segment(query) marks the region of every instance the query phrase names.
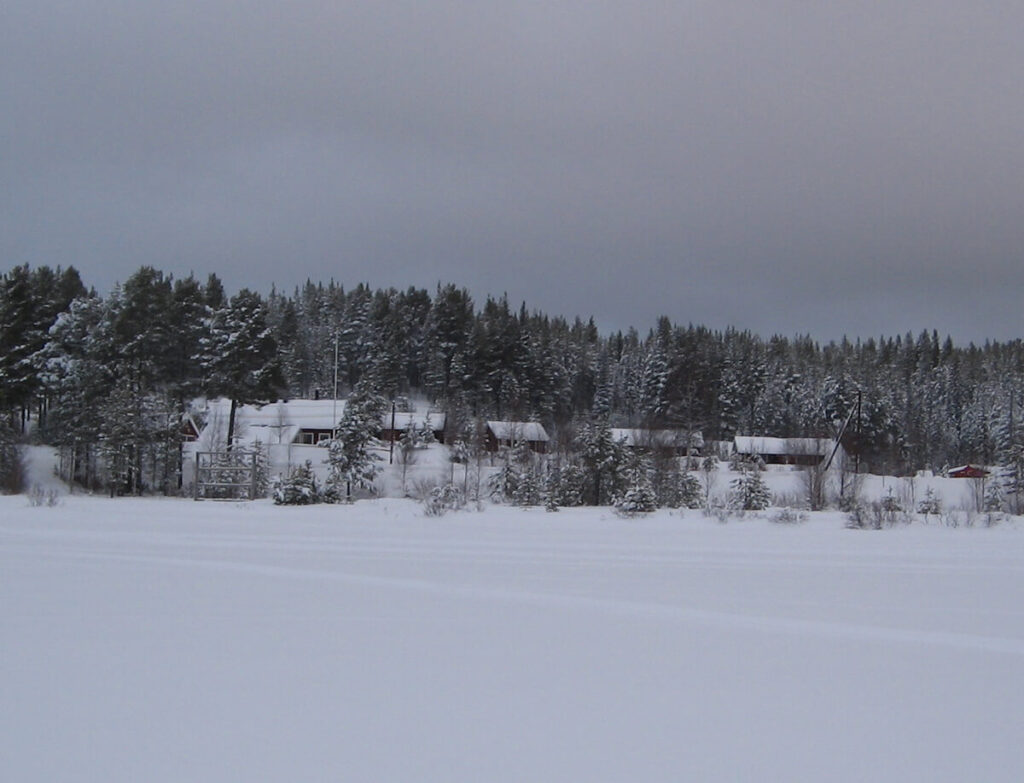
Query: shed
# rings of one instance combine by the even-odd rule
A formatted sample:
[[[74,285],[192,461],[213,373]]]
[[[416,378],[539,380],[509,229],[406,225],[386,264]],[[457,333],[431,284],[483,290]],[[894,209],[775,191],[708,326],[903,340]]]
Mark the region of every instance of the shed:
[[[953,468],[950,468],[947,472],[948,477],[953,478],[984,478],[990,475],[990,471],[975,465],[969,464]]]

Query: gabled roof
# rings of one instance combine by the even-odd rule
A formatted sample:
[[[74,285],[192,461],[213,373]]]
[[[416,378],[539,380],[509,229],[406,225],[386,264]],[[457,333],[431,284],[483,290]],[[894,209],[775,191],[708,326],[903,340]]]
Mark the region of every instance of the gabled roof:
[[[261,406],[247,405],[239,406],[236,411],[235,434],[237,443],[251,445],[258,441],[266,444],[293,443],[302,430],[329,431],[334,429],[344,410],[345,400],[299,400],[281,401]],[[205,447],[212,448],[221,446],[226,437],[230,411],[230,400],[217,399],[207,402],[206,423],[200,438]]]
[[[787,438],[744,436],[737,435],[734,440],[736,452],[740,454],[777,455],[797,456],[804,455],[816,455],[827,458],[836,444],[833,440],[825,438]]]
[[[536,422],[496,421],[488,421],[487,426],[494,437],[500,441],[510,441],[547,442],[549,437],[542,425]]]
[[[982,467],[971,464],[948,468],[947,475],[951,477],[982,477],[990,475],[990,471]]]
[[[247,405],[240,406],[236,412],[236,425],[240,423],[250,426],[265,426],[269,427],[295,425],[302,429],[321,430],[330,430],[335,428],[344,411],[346,400],[316,400],[294,399],[287,401],[280,401],[261,406]],[[230,400],[216,399],[208,402],[207,419],[208,423],[213,417],[222,417],[226,423],[230,410]]]

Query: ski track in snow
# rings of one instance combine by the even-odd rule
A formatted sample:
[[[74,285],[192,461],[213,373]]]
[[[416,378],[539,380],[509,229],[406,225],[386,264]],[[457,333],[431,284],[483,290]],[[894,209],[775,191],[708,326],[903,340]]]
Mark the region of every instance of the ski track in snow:
[[[366,576],[327,570],[318,571],[217,559],[204,559],[96,553],[49,553],[46,557],[206,569],[223,572],[228,571],[291,579],[336,582],[407,590],[443,596],[527,603],[556,608],[606,611],[661,620],[697,622],[724,628],[739,628],[768,632],[915,644],[939,645],[968,650],[1024,656],[1024,640],[1006,639],[963,634],[894,629],[838,623],[812,622],[781,617],[762,617],[732,613],[713,612],[662,604],[514,590],[503,590],[472,585],[442,584],[420,579]],[[380,552],[382,559],[390,553]]]
[[[784,549],[763,549],[761,558],[694,552],[682,549],[669,553],[656,546],[591,545],[566,553],[527,543],[491,545],[449,543],[441,546],[431,539],[421,538],[383,545],[378,539],[358,538],[339,543],[335,539],[277,535],[243,538],[228,536],[180,536],[170,533],[141,535],[124,534],[117,537],[123,544],[181,546],[278,556],[333,555],[345,563],[417,563],[428,561],[433,565],[518,566],[577,569],[610,568],[626,566],[721,569],[743,571],[759,568],[786,570],[795,568],[844,569],[908,574],[977,573],[979,567],[951,557],[939,561],[906,555],[891,562],[795,557]],[[229,571],[279,578],[345,583],[426,593],[431,595],[523,603],[559,609],[600,611],[641,617],[766,632],[902,643],[935,645],[975,651],[1024,656],[1024,640],[959,633],[941,632],[716,611],[662,603],[492,587],[406,578],[347,573],[337,567],[301,568],[216,557],[180,557],[158,554],[124,554],[115,549],[83,551],[53,551],[45,544],[5,547],[9,552],[51,558]],[[65,544],[75,541],[90,547],[110,540],[110,534],[62,531],[28,531],[27,537]],[[1009,558],[1000,568],[1024,573],[1024,563]],[[0,528],[1,535],[25,538],[27,533]]]
[[[0,652],[10,707],[0,701],[0,753],[19,780],[440,780],[674,780],[679,779],[1020,780],[1024,764],[1015,728],[1024,718],[1024,530],[912,528],[878,532],[846,531],[839,515],[815,517],[804,526],[780,526],[756,519],[722,525],[693,514],[622,520],[593,509],[551,515],[499,508],[429,520],[410,503],[360,503],[348,509],[281,510],[266,504],[219,506],[182,501],[71,499],[57,509],[29,509],[0,497],[0,626]],[[52,756],[33,752],[32,738],[45,735],[65,751]]]

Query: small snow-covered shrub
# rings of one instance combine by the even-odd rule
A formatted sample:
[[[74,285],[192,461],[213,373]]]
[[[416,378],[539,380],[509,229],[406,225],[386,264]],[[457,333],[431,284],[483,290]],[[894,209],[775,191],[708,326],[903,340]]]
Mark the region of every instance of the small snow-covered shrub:
[[[451,510],[457,510],[465,506],[465,499],[460,488],[450,484],[434,487],[423,501],[425,515],[433,517],[442,516]]]
[[[723,524],[727,522],[731,515],[728,505],[719,497],[714,497],[702,509],[703,516],[708,517],[714,517],[718,522]],[[736,516],[742,516],[741,512]]]
[[[789,507],[784,507],[779,509],[769,517],[772,522],[782,524],[796,524],[805,522],[807,518],[807,514],[800,510]]]
[[[771,501],[769,489],[759,471],[755,470],[748,470],[731,482],[730,505],[734,510],[752,511],[767,509]]]
[[[938,515],[942,512],[941,501],[930,486],[928,487],[924,498],[919,503],[917,509],[918,513],[924,514],[926,517],[930,515]]]
[[[875,501],[867,505],[860,503],[856,504],[847,514],[847,522],[846,527],[850,529],[864,529],[881,530],[895,525],[900,522],[910,522],[910,515],[903,511],[901,505],[884,500]]]
[[[439,477],[421,477],[415,479],[411,482],[412,486],[408,493],[410,497],[421,502],[427,500],[433,490],[441,486],[445,483]]]
[[[1005,519],[1005,514],[1000,511],[987,511],[982,516],[985,527],[992,527],[998,524]]]
[[[492,500],[496,502],[508,502],[514,498],[519,484],[519,468],[508,459],[500,470],[489,477],[487,485],[488,493]]]
[[[905,513],[899,501],[890,490],[889,494],[880,501],[874,501],[870,505],[856,504],[847,516],[847,527],[853,529],[869,529],[880,530],[886,527],[891,527],[900,521],[909,521],[909,516]]]
[[[39,485],[34,485],[28,494],[30,507],[55,507],[60,504],[59,493],[54,489],[45,490]]]
[[[837,502],[839,510],[845,513],[852,513],[863,506],[859,498],[856,494],[850,493],[851,494],[840,495]]]
[[[311,462],[307,460],[305,464],[294,467],[287,478],[278,478],[273,489],[273,500],[276,505],[307,505],[321,502],[321,495]]]
[[[781,492],[772,494],[771,502],[771,506],[776,507],[783,508],[787,507],[792,508],[802,508],[805,504],[805,499],[801,494],[794,492]]]
[[[872,508],[877,519],[875,527],[879,529],[883,526],[891,527],[901,520],[910,522],[909,517],[904,511],[904,506],[900,499],[895,496],[890,488],[889,493],[883,499],[872,504]]]
[[[944,526],[953,528],[964,527],[974,527],[975,515],[969,512],[961,510],[949,510],[942,513],[940,516],[941,521]]]
[[[850,529],[865,529],[871,526],[870,519],[867,508],[861,503],[855,502],[846,510],[847,516],[847,520],[846,527]]]
[[[638,515],[655,511],[657,507],[655,495],[649,484],[640,484],[630,488],[618,499],[614,505],[616,513],[625,517],[633,517]]]

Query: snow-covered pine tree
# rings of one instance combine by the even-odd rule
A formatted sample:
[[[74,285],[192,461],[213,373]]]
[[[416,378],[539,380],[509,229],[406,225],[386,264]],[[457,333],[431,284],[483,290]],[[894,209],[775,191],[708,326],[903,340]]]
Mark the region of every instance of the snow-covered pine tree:
[[[23,430],[30,409],[37,401],[40,419],[45,410],[45,398],[40,397],[40,377],[41,363],[36,357],[45,347],[48,340],[48,331],[60,314],[66,312],[75,298],[84,295],[85,291],[77,272],[74,268],[52,270],[45,265],[32,270],[26,264],[15,268],[0,276],[0,416],[7,416],[13,429]]]
[[[510,459],[506,449],[504,462],[499,470],[491,475],[488,480],[488,493],[492,500],[499,502],[508,502],[513,500],[517,491],[520,473],[518,466]]]
[[[131,379],[125,378],[116,383],[109,394],[103,401],[100,416],[101,425],[98,449],[107,470],[110,497],[121,494],[138,494],[141,490],[141,449],[146,437],[140,398]]]
[[[712,493],[717,483],[719,467],[718,460],[713,454],[708,454],[701,460],[701,481],[702,504],[704,508],[710,509],[712,504]]]
[[[771,500],[770,492],[758,469],[748,469],[731,482],[731,503],[734,508],[741,510],[763,510],[769,507]]]
[[[1022,418],[1019,395],[1016,389],[1011,386],[1008,396],[1008,404],[997,428],[998,456],[1004,501],[1012,514],[1020,514],[1024,506],[1024,422]]]
[[[700,482],[691,472],[685,470],[680,473],[679,477],[678,500],[681,507],[693,509],[700,508],[703,502],[703,494]]]
[[[626,471],[626,485],[625,490],[614,503],[617,513],[626,516],[634,516],[638,514],[651,512],[657,509],[657,498],[650,481],[647,460],[641,457],[633,457]]]
[[[925,497],[919,502],[917,511],[926,516],[933,515],[937,515],[941,513],[941,500],[936,494],[931,486],[926,488]]]
[[[536,457],[525,440],[521,440],[513,448],[510,456],[510,460],[518,474],[512,500],[516,505],[525,506],[537,505],[541,502],[542,484],[538,471],[538,462]]]
[[[265,444],[260,440],[256,440],[252,448],[253,472],[253,489],[255,498],[265,498],[270,487],[270,471],[268,450]]]
[[[278,479],[275,483],[272,494],[274,503],[278,505],[306,505],[318,503],[321,499],[321,495],[312,466],[311,461],[307,460],[304,464],[294,467],[287,477]]]
[[[578,446],[585,476],[584,502],[589,505],[608,505],[620,494],[622,487],[622,470],[624,463],[624,451],[622,445],[614,440],[606,421],[599,420],[584,426],[580,434]]]
[[[558,512],[558,490],[561,479],[561,469],[560,465],[556,460],[549,463],[547,472],[543,480],[543,485],[541,493],[541,499],[546,511],[553,512]]]
[[[210,326],[210,334],[203,344],[204,367],[208,380],[208,389],[211,394],[223,396],[231,400],[227,438],[228,449],[233,445],[235,414],[239,405],[268,403],[276,399],[284,387],[275,341],[266,320],[264,306],[259,296],[244,288],[226,306],[214,312]]]
[[[984,495],[984,511],[987,513],[1001,512],[1004,507],[1004,497],[1002,489],[1002,483],[998,477],[993,476],[987,479]]]
[[[385,406],[384,401],[376,391],[370,378],[365,378],[347,401],[343,415],[338,425],[337,435],[331,442],[329,449],[329,459],[331,470],[329,489],[340,499],[351,502],[353,486],[371,487],[381,468],[377,463],[381,460],[381,456],[371,450],[371,445],[380,426],[381,416]]]

